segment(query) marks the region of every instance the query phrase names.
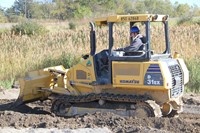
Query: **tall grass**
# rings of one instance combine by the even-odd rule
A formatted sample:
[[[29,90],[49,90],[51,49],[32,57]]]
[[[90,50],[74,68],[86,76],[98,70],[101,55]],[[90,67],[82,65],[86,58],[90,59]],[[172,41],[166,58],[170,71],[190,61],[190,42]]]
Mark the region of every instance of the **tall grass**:
[[[197,58],[200,58],[200,56],[194,59],[189,60],[185,63],[187,63],[188,70],[189,69],[190,74],[189,78],[190,76],[190,81],[186,88],[186,91],[193,92],[200,92],[200,69],[199,71],[200,67],[199,68],[200,64],[200,60]]]
[[[0,81],[12,80],[19,77],[24,76],[25,72],[42,68],[52,66],[59,65],[63,65],[68,68],[80,61],[80,56],[90,52],[89,37],[89,25],[85,26],[80,26],[73,30],[67,29],[63,30],[59,30],[59,32],[51,32],[47,34],[43,35],[35,36],[27,37],[29,36],[18,36],[10,34],[0,34],[0,50],[1,48],[0,57]],[[172,53],[176,51],[180,53],[181,55],[187,62],[197,57],[200,57],[200,25],[191,25],[189,26],[174,26],[170,28],[170,37],[171,47]],[[114,29],[114,36],[116,45],[115,48],[119,47],[124,46],[130,42],[128,38],[129,34],[129,30],[124,28],[124,25],[117,25]],[[97,52],[108,47],[108,32],[107,28],[97,28]],[[158,51],[161,49],[160,44],[162,44],[164,38],[161,36],[159,27],[152,27],[153,29],[152,35],[155,39],[152,39],[153,48]],[[196,71],[200,71],[200,70],[196,69]]]
[[[187,61],[191,59],[193,59],[200,55],[200,26],[196,24],[195,25],[185,26],[177,26],[173,27],[170,29],[171,33],[170,32],[171,36],[170,37],[172,49],[174,51],[178,51]]]

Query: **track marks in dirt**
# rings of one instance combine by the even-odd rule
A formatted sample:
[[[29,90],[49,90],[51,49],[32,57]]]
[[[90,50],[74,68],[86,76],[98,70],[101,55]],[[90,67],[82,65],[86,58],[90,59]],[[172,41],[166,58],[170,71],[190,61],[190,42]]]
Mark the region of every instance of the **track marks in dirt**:
[[[89,114],[82,116],[77,116],[69,118],[58,117],[50,113],[50,105],[51,105],[50,101],[46,101],[42,103],[40,102],[36,102],[21,106],[15,109],[8,108],[13,104],[13,100],[0,100],[0,127],[29,128],[27,127],[38,128],[57,128],[61,129],[66,128],[74,129],[81,128],[101,128],[106,127],[115,132],[173,132],[200,132],[200,114],[184,113],[180,114],[178,118],[133,118],[123,117],[116,115],[112,113],[101,113]],[[192,108],[193,105],[187,105],[187,106],[192,107],[189,110],[193,109]],[[194,105],[195,106],[199,107],[198,105]]]

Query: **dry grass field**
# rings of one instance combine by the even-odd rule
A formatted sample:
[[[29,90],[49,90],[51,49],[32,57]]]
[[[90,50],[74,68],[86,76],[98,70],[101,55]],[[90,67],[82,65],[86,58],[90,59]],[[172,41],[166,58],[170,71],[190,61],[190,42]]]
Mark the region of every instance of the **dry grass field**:
[[[62,64],[67,67],[77,63],[80,59],[81,55],[84,54],[89,53],[90,48],[89,43],[90,42],[89,33],[90,29],[89,24],[84,26],[77,26],[75,30],[71,30],[66,27],[59,27],[60,29],[53,32],[50,32],[44,35],[28,37],[29,36],[17,36],[10,33],[4,33],[0,34],[0,50],[1,48],[0,57],[0,81],[11,80],[19,77],[24,75],[28,71],[42,68],[54,65],[58,65]],[[170,26],[170,39],[172,55],[176,51],[180,53],[181,57],[188,61],[192,59],[198,59],[200,56],[200,25],[190,25],[186,26]],[[128,43],[128,30],[123,27],[125,25],[118,25],[114,28],[115,32],[114,37],[115,38],[114,42],[116,43],[115,48],[119,47],[124,46]],[[160,31],[163,30],[159,27],[153,26],[151,43],[153,44],[152,49],[159,52],[163,43],[164,36],[161,35]],[[97,28],[97,52],[108,47],[108,34],[107,28]]]

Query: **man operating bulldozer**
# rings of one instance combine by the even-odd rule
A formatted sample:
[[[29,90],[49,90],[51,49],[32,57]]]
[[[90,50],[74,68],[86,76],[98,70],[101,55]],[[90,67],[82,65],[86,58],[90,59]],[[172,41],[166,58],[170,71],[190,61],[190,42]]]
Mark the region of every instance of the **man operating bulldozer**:
[[[169,15],[147,14],[131,14],[127,15],[117,15],[94,19],[96,23],[90,22],[90,55],[79,63],[67,69],[62,65],[50,67],[33,71],[27,73],[25,77],[19,79],[20,85],[20,93],[18,99],[14,105],[15,107],[20,105],[39,100],[51,100],[51,112],[58,116],[71,117],[78,115],[84,115],[88,113],[92,114],[96,112],[109,112],[124,116],[136,117],[140,118],[145,117],[159,117],[163,116],[172,117],[182,112],[183,105],[182,102],[182,98],[184,90],[184,86],[189,80],[189,72],[183,59],[179,58],[177,54],[172,56],[170,47],[168,21]],[[113,50],[116,45],[119,45],[120,41],[115,41],[116,37],[114,33],[116,30],[114,26],[121,23],[123,23],[126,29],[130,29],[129,35],[131,36],[130,40],[130,44],[131,45],[120,49],[125,51],[117,51]],[[103,48],[101,52],[96,53],[96,33],[95,26],[99,27],[106,26],[108,29],[108,48]],[[155,42],[151,41],[156,37],[151,34],[154,29],[150,24],[161,24],[162,28],[162,34],[163,41]],[[164,45],[163,49],[159,50],[154,53],[152,48],[153,44],[157,46]],[[144,35],[140,35],[140,29],[135,25],[139,25],[142,24],[141,29]],[[119,38],[124,41],[126,37]]]
[[[132,40],[130,45],[126,47],[117,49],[116,51],[133,52],[136,51],[141,50],[141,47],[144,43],[143,38],[144,40],[144,36],[140,34],[140,29],[136,26],[134,26],[130,28],[130,34],[131,40]]]

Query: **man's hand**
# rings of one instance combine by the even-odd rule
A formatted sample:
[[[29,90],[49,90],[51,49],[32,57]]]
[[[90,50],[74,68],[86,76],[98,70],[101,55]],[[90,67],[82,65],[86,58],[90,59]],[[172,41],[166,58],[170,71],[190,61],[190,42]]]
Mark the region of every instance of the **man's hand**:
[[[118,48],[114,51],[124,51],[124,48]]]

